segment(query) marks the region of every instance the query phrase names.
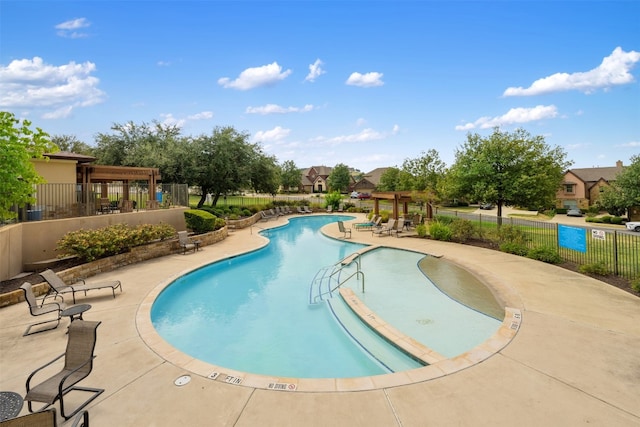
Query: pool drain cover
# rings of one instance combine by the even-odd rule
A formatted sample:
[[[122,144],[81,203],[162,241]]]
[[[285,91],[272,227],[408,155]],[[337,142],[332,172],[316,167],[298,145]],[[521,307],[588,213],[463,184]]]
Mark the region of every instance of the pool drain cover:
[[[190,382],[191,378],[189,375],[185,375],[178,378],[174,381],[174,384],[177,386],[182,386],[187,384]]]

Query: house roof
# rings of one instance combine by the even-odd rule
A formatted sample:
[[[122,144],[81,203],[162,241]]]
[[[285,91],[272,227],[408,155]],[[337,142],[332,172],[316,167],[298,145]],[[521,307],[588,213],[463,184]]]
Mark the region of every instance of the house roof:
[[[570,169],[569,172],[573,173],[576,177],[580,178],[583,182],[596,182],[602,179],[606,181],[615,181],[618,174],[622,172],[623,168],[622,166],[618,167],[608,167],[588,168]]]
[[[91,156],[64,151],[53,153],[46,153],[43,155],[52,159],[69,160],[74,160],[80,163],[89,163],[93,162],[97,159]]]
[[[365,178],[375,186],[379,185],[382,174],[389,168],[387,167],[380,167],[382,168],[377,168],[365,174],[364,177]]]

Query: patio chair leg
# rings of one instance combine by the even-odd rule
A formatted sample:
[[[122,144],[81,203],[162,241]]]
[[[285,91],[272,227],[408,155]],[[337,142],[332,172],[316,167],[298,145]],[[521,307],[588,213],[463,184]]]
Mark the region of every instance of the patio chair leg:
[[[47,331],[52,330],[57,328],[60,322],[60,317],[56,318],[58,319],[54,319],[36,323],[32,324],[27,328],[23,334],[23,336],[26,336],[38,333]],[[42,329],[32,332],[30,332],[31,328],[35,327],[36,326],[46,324],[52,322],[56,322],[55,326],[50,327]]]
[[[60,399],[60,403],[61,415],[67,420],[74,416],[102,393],[106,390],[102,389],[84,387],[71,387],[70,389],[64,390]],[[92,396],[81,404],[70,414],[66,414],[64,408],[64,396],[72,391],[83,391],[92,393]]]

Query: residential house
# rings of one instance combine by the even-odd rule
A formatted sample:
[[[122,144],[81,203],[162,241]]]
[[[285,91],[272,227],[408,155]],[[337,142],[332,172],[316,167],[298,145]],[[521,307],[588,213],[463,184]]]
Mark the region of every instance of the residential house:
[[[351,191],[355,191],[365,193],[371,193],[375,191],[380,182],[381,175],[389,168],[384,167],[382,168],[377,168],[363,175],[361,179],[353,185]]]
[[[569,209],[573,208],[586,209],[595,204],[604,188],[608,187],[610,184],[624,168],[622,161],[617,161],[615,167],[578,168],[568,170],[565,174],[561,187],[557,193],[556,207]]]
[[[327,180],[332,171],[332,167],[322,166],[313,166],[302,172],[301,183],[303,191],[307,193],[322,193],[328,191],[328,187]]]

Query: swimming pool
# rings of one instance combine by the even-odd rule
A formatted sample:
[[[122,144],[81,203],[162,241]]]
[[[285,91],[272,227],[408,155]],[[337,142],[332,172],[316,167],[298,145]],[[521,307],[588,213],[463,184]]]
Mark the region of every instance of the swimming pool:
[[[341,308],[333,308],[326,304],[308,304],[309,285],[318,270],[335,263],[365,246],[323,236],[319,230],[324,224],[351,218],[333,215],[291,218],[289,225],[268,231],[270,244],[257,251],[211,264],[179,278],[161,292],[151,308],[151,320],[158,333],[173,346],[198,359],[217,365],[245,372],[303,378],[340,378],[376,375],[423,366],[378,337],[375,347],[384,344],[383,357],[376,351],[371,351],[370,337],[363,337],[367,329],[356,325],[348,310],[342,310],[337,319],[335,313]],[[390,296],[384,285],[394,273],[401,275],[403,283],[410,282],[417,288],[433,288],[415,263],[425,255],[390,249],[377,249],[362,257],[367,287],[367,305],[372,304],[386,316],[407,312],[408,306],[398,297],[391,306],[379,305]],[[492,319],[485,330],[465,346],[469,349],[495,332],[501,322]],[[410,300],[416,300],[416,290],[405,289],[390,294],[410,293]],[[441,304],[450,304],[451,300],[445,296],[437,310],[446,314],[450,309],[442,308]],[[399,325],[413,336],[417,332],[415,323],[408,327]],[[466,310],[460,304],[455,304],[457,317]],[[422,324],[433,326],[434,321],[428,321],[420,314]],[[339,307],[340,297],[332,299],[332,306]],[[388,261],[379,263],[378,256]],[[362,330],[352,335],[353,328]],[[393,252],[393,261],[388,260]],[[433,295],[443,294],[431,291]]]

